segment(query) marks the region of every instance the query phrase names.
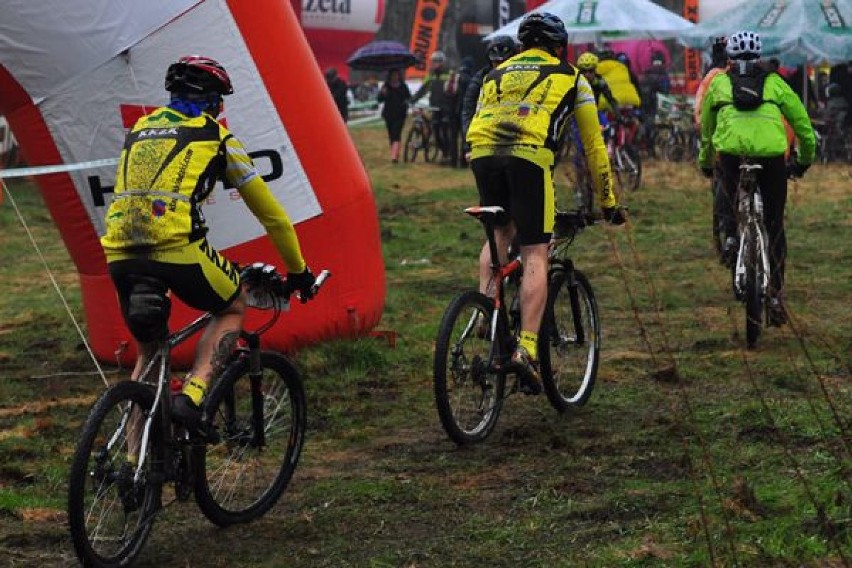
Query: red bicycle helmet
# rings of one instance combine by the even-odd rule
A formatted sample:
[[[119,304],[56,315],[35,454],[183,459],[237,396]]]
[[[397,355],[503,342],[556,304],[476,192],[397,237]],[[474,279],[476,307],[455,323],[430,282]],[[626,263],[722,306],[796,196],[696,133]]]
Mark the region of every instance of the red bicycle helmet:
[[[170,65],[167,71],[165,79],[165,90],[172,92],[181,92],[201,94],[217,93],[221,95],[228,95],[233,93],[232,83],[224,67],[214,59],[197,55],[183,56],[176,62]]]

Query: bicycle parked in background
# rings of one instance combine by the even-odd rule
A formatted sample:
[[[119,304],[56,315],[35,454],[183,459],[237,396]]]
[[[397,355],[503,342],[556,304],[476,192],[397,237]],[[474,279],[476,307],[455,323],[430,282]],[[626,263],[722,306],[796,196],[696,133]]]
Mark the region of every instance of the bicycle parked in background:
[[[497,206],[468,208],[464,212],[482,221],[488,240],[492,262],[491,297],[476,290],[468,290],[455,297],[445,311],[437,334],[433,364],[434,394],[440,422],[450,438],[460,446],[483,441],[495,428],[505,397],[519,391],[519,378],[511,360],[520,328],[520,285],[523,269],[519,253],[511,254],[507,264],[500,265],[494,233],[495,218],[505,210]],[[595,220],[584,212],[558,212],[549,254],[548,296],[539,336],[538,352],[544,391],[551,405],[560,413],[585,404],[592,393],[597,371],[601,338],[597,304],[589,281],[567,255],[567,248],[580,231]],[[515,377],[507,392],[507,378]]]
[[[256,264],[243,270],[241,278],[247,290],[248,307],[273,310],[270,319],[255,331],[243,331],[239,343],[203,403],[202,434],[192,434],[171,419],[170,351],[207,326],[213,316],[209,312],[162,340],[137,381],[122,381],[108,388],[95,403],[83,427],[69,473],[68,516],[72,540],[79,559],[85,565],[100,568],[127,566],[138,556],[161,509],[175,501],[186,501],[193,496],[203,514],[218,526],[249,522],[267,513],[285,490],[297,465],[306,430],[306,402],[303,384],[297,369],[281,354],[261,350],[260,338],[289,306],[290,289],[271,265]],[[167,484],[173,484],[174,496],[167,504],[162,502]],[[330,273],[323,271],[317,278],[314,290],[318,290]],[[157,322],[167,335],[165,320]]]
[[[637,191],[641,185],[642,163],[638,149],[634,143],[634,138],[638,129],[638,121],[636,117],[631,111],[625,110],[618,119],[610,118],[606,126],[607,131],[605,138],[611,165],[619,193],[622,197],[628,191]]]
[[[418,155],[422,155],[424,162],[434,162],[437,158],[440,148],[438,137],[438,130],[433,123],[430,114],[435,108],[415,106],[412,110],[412,123],[407,134],[404,147],[403,158],[405,162],[416,162]]]

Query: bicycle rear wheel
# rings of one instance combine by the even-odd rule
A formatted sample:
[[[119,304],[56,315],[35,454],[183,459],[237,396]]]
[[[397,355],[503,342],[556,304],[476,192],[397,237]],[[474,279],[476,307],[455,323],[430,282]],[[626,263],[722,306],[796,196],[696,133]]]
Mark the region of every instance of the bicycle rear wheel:
[[[745,287],[746,335],[747,347],[751,349],[755,346],[760,334],[764,310],[762,282],[763,271],[758,250],[758,235],[755,227],[749,225],[744,232],[745,246]]]
[[[423,138],[422,130],[416,127],[412,127],[407,134],[403,155],[404,162],[415,162],[419,151],[424,147],[425,142]]]
[[[560,414],[571,408],[585,404],[591,395],[595,382],[599,359],[599,352],[601,339],[600,324],[595,296],[588,280],[582,272],[574,270],[572,279],[571,272],[557,268],[550,277],[548,300],[540,333],[538,350],[544,389],[550,403]]]
[[[505,377],[490,367],[491,335],[490,324],[494,308],[494,302],[477,291],[469,291],[461,294],[452,301],[443,316],[436,341],[433,367],[434,389],[437,410],[442,426],[450,438],[460,446],[484,440],[494,429],[501,410],[505,388]]]
[[[93,407],[85,423],[76,448],[70,472],[68,494],[68,517],[70,532],[77,556],[84,565],[100,568],[109,568],[128,565],[137,557],[148,537],[160,506],[161,485],[153,480],[154,476],[151,468],[161,436],[156,417],[148,440],[149,448],[139,451],[143,422],[153,409],[154,394],[150,387],[125,380],[106,390]],[[128,462],[132,444],[134,454],[146,454],[140,471]]]
[[[258,377],[251,377],[248,358],[240,358],[227,368],[212,391],[204,409],[219,437],[217,442],[197,447],[201,455],[196,470],[195,496],[200,509],[206,517],[219,526],[249,522],[263,515],[275,504],[287,486],[296,468],[303,443],[307,424],[305,392],[298,372],[286,358],[276,353],[263,352],[261,356],[262,374]]]

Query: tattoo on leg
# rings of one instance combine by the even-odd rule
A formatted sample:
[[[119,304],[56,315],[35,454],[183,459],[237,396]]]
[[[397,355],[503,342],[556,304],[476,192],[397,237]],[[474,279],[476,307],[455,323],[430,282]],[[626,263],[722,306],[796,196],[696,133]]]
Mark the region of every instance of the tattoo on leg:
[[[214,350],[211,357],[211,365],[214,375],[220,371],[230,356],[236,344],[236,342],[239,336],[239,332],[235,331],[229,331],[222,336],[218,344]]]

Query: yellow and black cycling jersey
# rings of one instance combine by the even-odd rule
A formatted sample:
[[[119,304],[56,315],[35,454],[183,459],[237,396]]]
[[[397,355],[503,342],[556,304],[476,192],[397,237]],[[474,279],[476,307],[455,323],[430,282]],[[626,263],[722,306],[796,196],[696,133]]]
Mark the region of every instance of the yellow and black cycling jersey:
[[[113,199],[106,213],[106,233],[101,239],[108,261],[185,246],[204,237],[208,230],[201,207],[219,180],[225,181],[237,189],[248,207],[264,227],[287,265],[288,271],[297,272],[304,270],[305,265],[291,221],[257,171],[243,145],[209,114],[189,117],[169,107],[162,107],[139,119],[128,134],[119,161]]]
[[[483,82],[475,114],[468,129],[467,140],[471,147],[471,158],[496,155],[511,155],[523,158],[545,167],[552,167],[561,145],[565,139],[565,130],[573,114],[576,121],[594,184],[602,207],[615,207],[616,200],[613,192],[611,170],[601,131],[593,92],[589,84],[576,68],[543,50],[532,48],[512,57],[490,72]]]

